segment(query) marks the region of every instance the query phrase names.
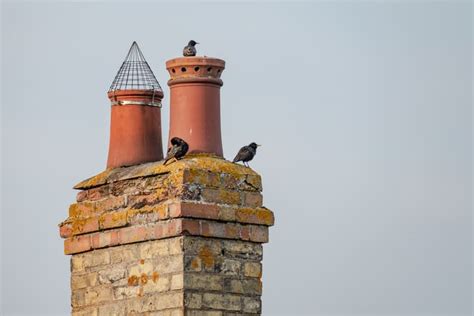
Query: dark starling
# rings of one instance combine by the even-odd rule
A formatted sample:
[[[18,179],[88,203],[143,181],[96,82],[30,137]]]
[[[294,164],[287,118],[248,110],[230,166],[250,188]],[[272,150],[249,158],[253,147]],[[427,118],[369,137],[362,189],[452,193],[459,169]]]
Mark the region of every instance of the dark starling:
[[[196,50],[195,45],[200,43],[198,43],[193,40],[189,41],[188,45],[184,47],[183,52],[183,56],[188,57],[192,56],[196,56]]]
[[[257,145],[257,144],[253,142],[246,146],[242,147],[237,154],[233,161],[234,163],[237,162],[241,161],[243,162],[245,166],[249,167],[248,162],[249,161],[253,159],[256,153],[257,147],[262,145]]]
[[[167,165],[166,164],[169,160],[173,159],[173,158],[177,160],[183,157],[187,152],[189,148],[189,145],[182,139],[178,137],[173,137],[171,140],[172,148],[171,146],[168,150],[167,155],[163,164]]]

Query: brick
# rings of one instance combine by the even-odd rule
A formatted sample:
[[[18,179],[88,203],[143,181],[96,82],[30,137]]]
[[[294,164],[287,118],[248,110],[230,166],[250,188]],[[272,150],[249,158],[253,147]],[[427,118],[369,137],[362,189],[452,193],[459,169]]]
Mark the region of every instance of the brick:
[[[211,239],[207,238],[190,236],[186,236],[183,240],[183,244],[184,250],[186,254],[199,254],[201,250],[205,247],[209,249],[212,254],[217,255],[221,254],[222,250],[222,241],[218,239]]]
[[[122,246],[114,248],[110,250],[110,261],[114,264],[124,262],[130,262],[138,260],[137,248],[133,245],[124,245],[126,246]]]
[[[241,310],[241,303],[240,296],[227,294],[204,293],[202,297],[202,307],[205,308],[217,309],[224,310],[237,311]]]
[[[205,290],[212,291],[221,291],[223,288],[223,281],[222,277],[218,275],[206,274],[193,274],[189,273],[184,275],[184,288],[187,289]]]
[[[82,255],[73,255],[71,258],[71,270],[73,273],[76,272],[80,272],[84,270],[84,256]]]
[[[223,240],[223,255],[233,258],[245,259],[258,261],[262,260],[263,249],[261,244],[243,241],[233,240]]]
[[[182,272],[184,268],[184,264],[182,255],[175,255],[173,256],[169,256],[158,258],[159,259],[154,259],[153,264],[154,262],[154,268],[158,273],[163,274],[171,273]]]
[[[120,227],[127,225],[127,211],[125,210],[123,211],[117,211],[109,213],[102,214],[99,218],[99,227],[102,229],[106,229]]]
[[[152,206],[164,201],[168,198],[168,193],[167,191],[164,187],[163,189],[159,189],[150,194],[142,195],[130,196],[128,201],[128,205],[133,209],[140,209],[144,207],[145,206]]]
[[[202,192],[202,197],[204,201],[209,202],[221,204],[240,204],[240,193],[237,191],[232,191],[220,189],[204,189]]]
[[[121,300],[126,298],[137,297],[139,292],[139,287],[137,286],[124,286],[122,287],[118,287],[114,288],[113,293],[115,300]]]
[[[234,190],[238,188],[239,178],[227,173],[222,173],[221,176],[221,180],[222,186],[223,188],[228,189]]]
[[[261,280],[254,278],[250,278],[246,279],[224,279],[224,285],[225,291],[232,293],[250,295],[261,295],[262,291]]]
[[[85,304],[87,305],[91,305],[100,303],[108,301],[113,299],[113,295],[112,288],[108,287],[97,287],[93,288],[88,288],[85,293]]]
[[[119,235],[120,241],[122,244],[126,244],[131,243],[147,240],[148,238],[148,231],[147,227],[143,226],[136,226],[134,227],[129,227],[121,229]]]
[[[202,263],[201,259],[197,256],[186,256],[185,258],[184,267],[185,271],[198,272],[202,270]]]
[[[236,239],[238,239],[240,236],[240,225],[231,223],[226,223],[224,224],[225,234],[225,238]]]
[[[261,278],[262,274],[262,267],[261,263],[257,262],[246,262],[244,265],[244,276],[251,277]]]
[[[200,218],[217,219],[219,212],[219,206],[212,204],[198,203],[183,202],[179,203],[176,203],[173,208],[173,213],[170,212],[170,216],[175,217],[185,217]]]
[[[92,216],[95,212],[95,204],[91,202],[78,202],[80,203],[75,203],[70,205],[69,210],[69,217],[86,218]]]
[[[262,187],[261,177],[258,175],[246,175],[245,180],[240,183],[239,188],[239,189],[244,190],[248,190],[253,191],[253,190],[261,192],[263,188]]]
[[[218,219],[224,221],[234,221],[236,220],[236,216],[235,215],[236,209],[231,207],[227,207],[223,206],[224,207],[220,207],[218,215]]]
[[[184,285],[184,275],[182,274],[176,274],[171,276],[171,290],[176,290],[183,289]]]
[[[223,312],[221,311],[210,311],[192,310],[187,310],[185,315],[188,316],[223,316]]]
[[[211,237],[224,238],[226,237],[225,224],[217,222],[207,221],[201,221],[201,232],[202,236]]]
[[[262,208],[241,208],[236,210],[235,214],[236,220],[243,223],[258,224],[266,225],[270,226],[274,224],[274,218],[273,213],[269,210]]]
[[[87,251],[91,249],[91,243],[90,236],[88,235],[81,235],[79,236],[71,237],[65,240],[64,243],[64,253],[66,254],[70,254],[79,253]]]
[[[76,196],[76,200],[77,202],[81,202],[87,200],[88,196],[88,192],[85,190],[81,191],[79,191]]]
[[[99,250],[99,251],[90,252],[84,255],[84,267],[87,268],[110,264],[110,255],[108,251],[103,250]]]
[[[110,192],[109,191],[109,187],[108,185],[104,185],[94,188],[88,189],[87,192],[87,196],[88,200],[92,200],[93,201],[102,199],[108,197]]]
[[[85,295],[86,289],[77,289],[72,292],[71,299],[71,304],[73,308],[80,307],[85,305]]]
[[[250,228],[250,240],[254,242],[264,243],[268,242],[268,227],[266,226],[258,226],[252,225]]]
[[[185,294],[184,298],[185,302],[184,303],[185,307],[192,309],[193,308],[201,308],[202,302],[202,295],[198,293],[190,292],[185,292]]]
[[[126,305],[122,303],[118,302],[114,302],[113,304],[106,305],[102,305],[98,307],[98,315],[101,316],[113,315],[116,316],[125,316],[126,314]]]
[[[96,316],[98,315],[96,306],[91,308],[87,308],[78,310],[73,310],[71,314],[71,316]]]
[[[67,238],[72,236],[72,224],[70,223],[62,223],[59,228],[60,232],[60,236],[63,238]]]
[[[169,254],[171,255],[182,254],[184,251],[184,237],[175,237],[177,238],[172,238],[167,240],[169,244]]]
[[[91,232],[97,231],[99,229],[98,218],[96,217],[88,217],[90,218],[80,219],[76,219],[72,221],[72,231],[73,235],[76,235]]]
[[[182,233],[186,235],[200,235],[201,231],[201,225],[200,221],[196,220],[186,219],[182,219],[181,230]]]
[[[91,234],[91,239],[92,247],[95,249],[101,248],[118,245],[120,242],[120,236],[118,231],[106,231],[102,232],[99,232],[92,235]]]
[[[256,192],[243,192],[242,195],[242,203],[244,206],[253,207],[261,207],[263,203],[263,198],[261,194]]]
[[[139,300],[133,300],[129,301],[128,306],[128,313],[133,315],[133,312],[137,313],[141,313],[145,312],[162,310],[167,309],[181,307],[183,306],[183,293],[176,292],[174,293],[169,293],[149,296],[145,296]]]
[[[97,283],[97,273],[93,272],[94,273],[88,273],[79,275],[77,274],[72,274],[71,277],[71,289],[73,290],[82,289],[88,287],[92,287],[96,285]]]
[[[127,201],[125,197],[123,196],[113,197],[111,196],[106,199],[98,201],[95,202],[95,208],[97,213],[102,213],[108,211],[115,210],[119,208],[124,207],[127,205]]]
[[[98,279],[101,285],[102,284],[108,284],[117,282],[117,281],[125,278],[126,273],[126,269],[121,267],[111,266],[104,270],[98,272]]]
[[[222,274],[227,275],[240,275],[241,265],[240,261],[236,260],[228,259],[227,258],[222,260],[219,264],[219,269],[218,269]]]
[[[170,287],[170,277],[168,276],[160,276],[153,279],[150,279],[143,287],[143,291],[145,294],[150,293],[164,292],[169,291]]]
[[[168,240],[155,240],[157,241],[152,241],[141,244],[139,247],[140,258],[145,259],[154,258],[160,256],[167,256],[169,253],[169,244]]]
[[[261,302],[260,298],[254,297],[244,297],[243,300],[243,312],[248,313],[261,313]]]
[[[220,183],[220,178],[218,174],[206,170],[192,169],[186,169],[188,170],[184,170],[183,177],[183,183],[195,183],[200,184],[207,187],[219,187]]]

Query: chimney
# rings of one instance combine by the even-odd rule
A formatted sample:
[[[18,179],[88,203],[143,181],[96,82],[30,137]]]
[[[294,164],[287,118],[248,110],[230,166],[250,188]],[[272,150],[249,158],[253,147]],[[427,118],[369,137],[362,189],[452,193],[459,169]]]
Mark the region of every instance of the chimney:
[[[107,169],[144,163],[163,159],[161,131],[161,101],[164,96],[160,86],[136,42],[133,43],[108,92],[108,96],[111,102],[111,117],[109,150],[107,164]]]
[[[115,150],[113,163],[108,166],[133,165],[121,168],[110,168],[79,183],[74,188],[79,190],[76,201],[70,205],[67,219],[59,224],[60,235],[64,238],[64,254],[71,255],[71,315],[172,315],[172,316],[196,316],[196,315],[261,315],[263,245],[269,241],[269,227],[274,224],[274,212],[263,206],[261,177],[250,168],[226,160],[216,155],[222,155],[219,123],[219,89],[223,82],[218,78],[224,68],[224,61],[206,57],[175,58],[166,64],[172,76],[169,83],[172,91],[172,125],[170,136],[180,136],[189,142],[193,152],[213,153],[216,155],[188,155],[164,166],[163,161],[154,161],[138,165],[135,163],[160,159],[161,152],[151,151],[160,148],[159,107],[155,105],[162,96],[161,90],[154,89],[157,83],[149,68],[143,68],[143,58],[135,43],[129,54],[138,54],[142,61],[141,69],[145,69],[151,82],[144,87],[135,85],[129,91],[124,76],[137,66],[128,55],[108,95],[118,104],[112,105],[113,117],[111,148]],[[146,142],[141,143],[141,136],[150,138],[149,144],[155,148],[146,148]]]
[[[170,89],[170,120],[169,141],[173,137],[177,136],[187,141],[190,147],[189,153],[212,153],[218,156],[223,157],[223,152],[221,135],[220,114],[220,87],[224,84],[220,78],[225,66],[225,62],[221,59],[206,57],[182,57],[169,60],[166,63],[166,67],[171,77],[168,82]]]

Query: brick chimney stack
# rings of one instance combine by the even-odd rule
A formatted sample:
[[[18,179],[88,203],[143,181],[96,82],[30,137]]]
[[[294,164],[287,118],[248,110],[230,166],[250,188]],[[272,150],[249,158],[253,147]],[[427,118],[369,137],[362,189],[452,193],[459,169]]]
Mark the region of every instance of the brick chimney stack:
[[[263,243],[268,242],[268,229],[274,222],[273,212],[263,206],[261,177],[251,169],[221,158],[220,124],[209,122],[207,118],[219,119],[219,88],[222,83],[218,77],[225,65],[221,60],[197,57],[188,60],[178,58],[167,63],[168,70],[172,72],[173,67],[192,67],[185,71],[201,71],[213,66],[213,74],[209,76],[202,74],[202,79],[179,77],[170,81],[173,108],[171,135],[188,139],[194,152],[165,166],[161,160],[118,168],[111,168],[78,184],[74,188],[78,190],[77,201],[70,206],[68,218],[60,224],[60,234],[64,239],[64,253],[71,256],[71,294],[72,315],[145,315],[188,316],[261,315]],[[197,117],[188,117],[187,109]]]

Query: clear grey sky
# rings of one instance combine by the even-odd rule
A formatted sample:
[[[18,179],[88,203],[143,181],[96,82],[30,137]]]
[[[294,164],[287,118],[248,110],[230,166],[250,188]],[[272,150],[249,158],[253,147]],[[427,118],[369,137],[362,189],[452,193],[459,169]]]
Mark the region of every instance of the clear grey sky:
[[[132,41],[137,41],[165,91],[163,113],[164,138],[168,136],[169,96],[165,60],[179,56],[188,39],[198,40],[200,54],[222,58],[227,61],[222,92],[222,121],[225,156],[231,159],[239,147],[252,141],[263,144],[251,166],[263,176],[265,205],[275,211],[276,224],[271,230],[270,243],[264,246],[264,315],[471,315],[472,292],[472,185],[472,107],[472,3],[468,1],[329,2],[307,3],[139,3],[130,1],[119,3],[3,2],[1,15],[2,37],[2,202],[2,306],[4,315],[67,315],[69,311],[69,258],[63,254],[63,244],[56,225],[67,216],[68,205],[75,200],[74,183],[104,170],[107,156],[110,107],[106,93]]]

